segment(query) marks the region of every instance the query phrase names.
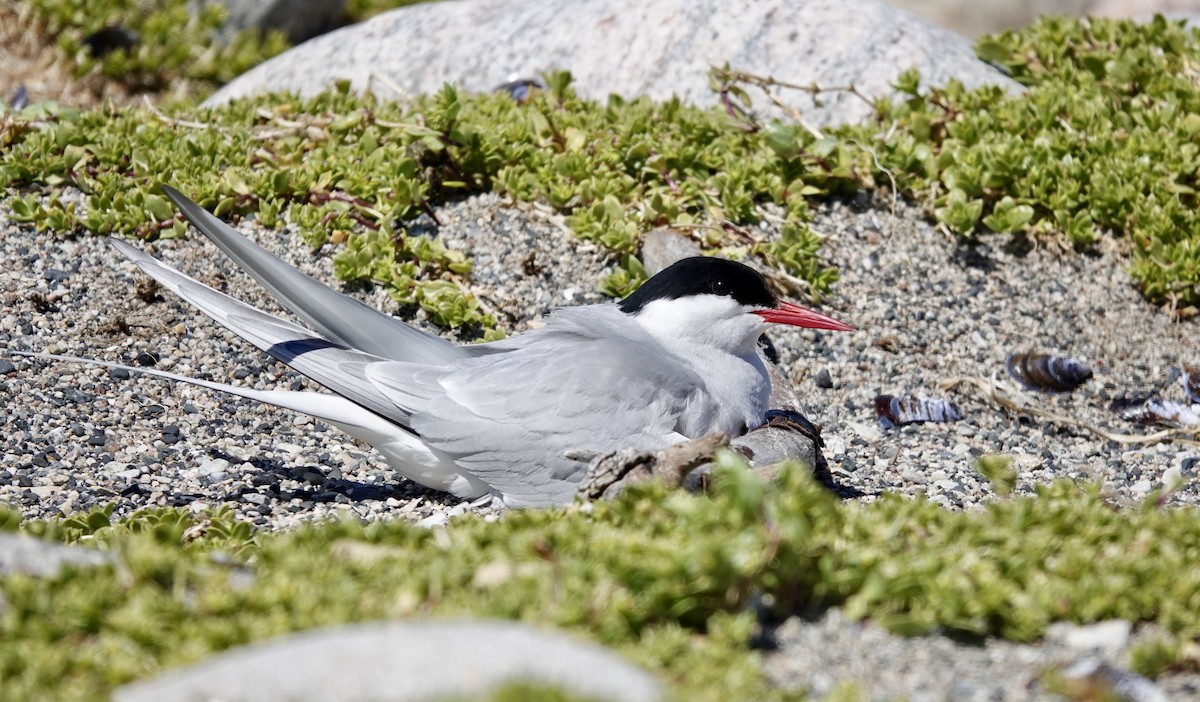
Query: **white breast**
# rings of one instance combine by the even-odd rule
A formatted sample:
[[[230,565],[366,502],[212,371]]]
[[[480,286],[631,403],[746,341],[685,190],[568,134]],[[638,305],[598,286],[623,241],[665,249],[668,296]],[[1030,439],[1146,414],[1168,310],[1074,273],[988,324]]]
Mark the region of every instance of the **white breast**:
[[[677,431],[690,438],[696,438],[715,431],[722,431],[736,437],[763,424],[770,394],[771,384],[762,360],[756,353],[742,357],[702,347],[689,350],[689,361],[705,382],[705,393],[697,397],[681,416]]]

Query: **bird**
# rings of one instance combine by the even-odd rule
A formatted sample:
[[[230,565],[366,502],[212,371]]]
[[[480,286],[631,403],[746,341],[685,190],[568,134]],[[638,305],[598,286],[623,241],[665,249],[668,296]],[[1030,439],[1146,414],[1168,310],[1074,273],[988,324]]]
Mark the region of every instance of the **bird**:
[[[593,457],[621,449],[656,450],[718,431],[737,437],[764,424],[771,384],[757,341],[771,323],[834,331],[854,331],[850,325],[775,296],[760,273],[745,264],[715,257],[690,257],[665,268],[620,302],[564,307],[551,312],[542,327],[496,342],[460,345],[420,330],[337,291],[285,263],[170,186],[161,188],[186,219],[306,325],[285,320],[209,287],[116,237],[108,241],[142,272],[248,342],[333,392],[260,390],[98,360],[38,353],[23,354],[45,359],[89,363],[196,385],[307,414],[375,447],[395,472],[429,488],[511,509],[571,503]]]

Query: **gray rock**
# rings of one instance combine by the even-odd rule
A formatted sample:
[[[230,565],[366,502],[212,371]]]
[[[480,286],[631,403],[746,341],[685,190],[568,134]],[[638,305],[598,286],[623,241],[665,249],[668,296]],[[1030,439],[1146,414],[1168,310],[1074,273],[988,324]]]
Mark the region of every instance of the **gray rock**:
[[[662,689],[653,677],[601,647],[559,633],[505,621],[430,621],[402,623],[372,623],[310,631],[259,644],[232,649],[196,665],[122,687],[113,696],[119,702],[171,700],[289,700],[293,702],[379,699],[392,701],[452,698],[477,699],[508,682],[525,681],[557,686],[576,695],[608,700],[646,701],[662,699]]]
[[[926,83],[939,84],[955,77],[967,85],[999,84],[1016,91],[1018,85],[976,58],[967,39],[878,0],[848,3],[831,0],[755,0],[741,3],[671,0],[645,4],[634,0],[477,0],[473,2],[429,3],[399,9],[315,39],[264,63],[223,87],[204,104],[213,106],[241,96],[268,91],[294,91],[311,96],[340,79],[349,79],[356,90],[371,89],[390,98],[394,88],[412,94],[436,92],[446,81],[474,91],[493,90],[514,75],[531,76],[552,69],[570,69],[582,95],[603,99],[610,93],[666,99],[674,94],[691,103],[716,104],[706,76],[710,67],[728,62],[732,68],[797,84],[834,88],[852,84],[870,98],[894,92],[890,85],[901,71],[916,66]],[[819,104],[795,91],[785,97],[814,124],[842,123],[868,117],[873,110],[867,102],[847,92],[822,93]],[[761,94],[754,97],[757,105],[769,104]]]
[[[282,31],[292,43],[299,43],[333,30],[343,23],[345,16],[345,0],[203,0],[203,5],[218,4],[225,6],[227,14],[225,24],[220,32],[226,40],[244,29],[275,30]]]
[[[643,265],[648,275],[652,276],[681,259],[701,255],[701,248],[696,242],[677,231],[667,227],[661,227],[645,233],[641,254]]]
[[[50,577],[56,575],[62,567],[69,565],[79,567],[92,567],[111,563],[112,559],[106,554],[99,552],[39,539],[19,534],[0,533],[0,576],[19,574],[37,577]]]

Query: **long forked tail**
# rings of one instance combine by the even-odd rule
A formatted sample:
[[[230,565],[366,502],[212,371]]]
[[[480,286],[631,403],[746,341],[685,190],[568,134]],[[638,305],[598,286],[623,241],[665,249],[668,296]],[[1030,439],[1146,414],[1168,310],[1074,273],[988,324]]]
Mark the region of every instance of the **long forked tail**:
[[[110,243],[148,275],[228,329],[272,356],[337,393],[397,423],[408,425],[408,414],[389,400],[366,378],[364,370],[368,364],[385,360],[376,356],[335,344],[296,324],[280,319],[205,285],[118,239],[110,238]]]
[[[371,443],[400,432],[407,434],[405,430],[357,404],[337,395],[309,391],[259,390],[203,380],[156,369],[134,367],[96,359],[33,352],[9,351],[11,355],[28,357],[51,361],[79,363],[102,367],[123,369],[131,372],[194,385],[303,413],[335,426],[351,435]]]
[[[121,369],[131,372],[189,384],[307,414],[373,446],[383,454],[391,467],[399,473],[420,484],[467,498],[475,498],[492,493],[491,488],[472,474],[461,470],[447,457],[432,449],[410,431],[347,399],[331,394],[305,391],[261,390],[246,388],[199,379],[155,369],[135,367],[94,359],[32,352],[10,351],[11,355]]]
[[[274,296],[280,303],[330,340],[388,359],[435,365],[477,354],[466,347],[459,347],[446,340],[427,334],[324,285],[261,248],[175,189],[165,185],[161,189],[179,208],[185,218]]]

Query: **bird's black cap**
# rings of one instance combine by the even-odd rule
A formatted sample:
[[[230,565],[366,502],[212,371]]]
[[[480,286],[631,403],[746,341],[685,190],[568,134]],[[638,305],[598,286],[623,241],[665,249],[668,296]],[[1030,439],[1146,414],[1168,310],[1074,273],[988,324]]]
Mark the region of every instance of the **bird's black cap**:
[[[680,260],[653,276],[636,291],[618,304],[622,311],[629,314],[637,313],[652,301],[676,299],[689,296],[706,294],[731,297],[739,303],[751,307],[772,308],[777,306],[778,301],[760,274],[748,266],[734,261],[708,257],[692,257]]]

